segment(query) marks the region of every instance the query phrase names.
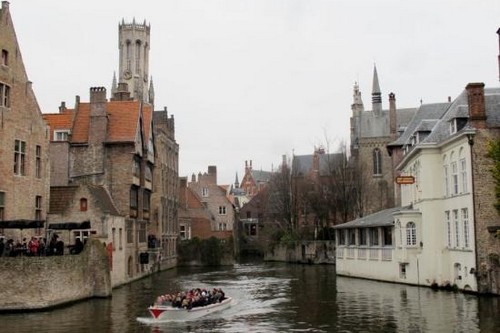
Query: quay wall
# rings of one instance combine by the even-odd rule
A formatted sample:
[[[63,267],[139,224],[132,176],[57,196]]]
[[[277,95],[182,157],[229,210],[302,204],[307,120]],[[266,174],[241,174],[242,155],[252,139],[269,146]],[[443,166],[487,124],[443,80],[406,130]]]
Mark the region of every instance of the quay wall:
[[[97,240],[89,239],[82,252],[77,255],[71,255],[40,257],[0,257],[0,311],[8,311],[35,310],[49,308],[93,297],[111,297],[112,290],[108,257],[102,243]]]
[[[316,264],[335,264],[335,241],[301,241],[292,246],[282,245],[277,245],[271,250],[266,252],[264,256],[264,261],[273,261],[293,263]]]

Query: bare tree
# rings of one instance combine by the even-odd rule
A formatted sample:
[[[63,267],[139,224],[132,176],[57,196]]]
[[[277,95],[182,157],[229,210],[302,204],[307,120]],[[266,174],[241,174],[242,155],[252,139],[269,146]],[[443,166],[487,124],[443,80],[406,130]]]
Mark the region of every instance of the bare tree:
[[[279,226],[283,229],[289,231],[294,229],[295,214],[293,212],[291,186],[291,170],[288,162],[284,159],[283,164],[279,167],[278,171],[273,174],[267,186],[268,192],[266,215],[278,223]]]

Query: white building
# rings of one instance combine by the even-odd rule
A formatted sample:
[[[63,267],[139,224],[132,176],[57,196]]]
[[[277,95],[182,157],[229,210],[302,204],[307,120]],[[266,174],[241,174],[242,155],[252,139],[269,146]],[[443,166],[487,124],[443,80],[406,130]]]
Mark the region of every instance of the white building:
[[[484,95],[483,106],[486,119],[498,122],[500,88],[482,90],[483,84],[469,84],[466,90],[452,102],[422,105],[401,136],[388,146],[395,160],[400,161],[396,168],[407,184],[401,184],[401,206],[383,211],[335,227],[337,236],[337,274],[411,284],[444,287],[455,287],[463,290],[478,291],[476,254],[473,192],[472,185],[472,146],[476,131],[471,120],[475,117],[475,97],[478,93]]]

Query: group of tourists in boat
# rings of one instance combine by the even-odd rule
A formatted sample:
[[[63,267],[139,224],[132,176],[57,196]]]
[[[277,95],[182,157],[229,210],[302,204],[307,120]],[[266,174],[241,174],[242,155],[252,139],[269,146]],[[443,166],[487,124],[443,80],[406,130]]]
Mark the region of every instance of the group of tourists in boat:
[[[210,290],[198,288],[187,291],[179,292],[175,294],[167,294],[158,296],[154,306],[170,306],[176,308],[193,309],[191,308],[205,306],[222,302],[226,298],[224,293],[222,289],[218,288],[214,288]]]

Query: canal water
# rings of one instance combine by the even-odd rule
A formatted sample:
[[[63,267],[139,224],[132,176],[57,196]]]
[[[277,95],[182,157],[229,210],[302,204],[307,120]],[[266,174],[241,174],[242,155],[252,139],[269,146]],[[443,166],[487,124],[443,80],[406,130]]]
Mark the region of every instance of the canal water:
[[[234,266],[215,269],[199,268],[178,268],[160,273],[114,290],[111,299],[93,299],[49,311],[21,314],[0,314],[0,332],[114,332],[118,333],[129,332],[356,332],[500,332],[500,297],[480,297],[458,293],[343,277],[336,277],[334,266],[292,265],[277,263],[242,263]],[[230,308],[190,322],[141,323],[137,318],[148,318],[147,308],[159,294],[196,287],[214,288],[219,287],[236,300]]]

